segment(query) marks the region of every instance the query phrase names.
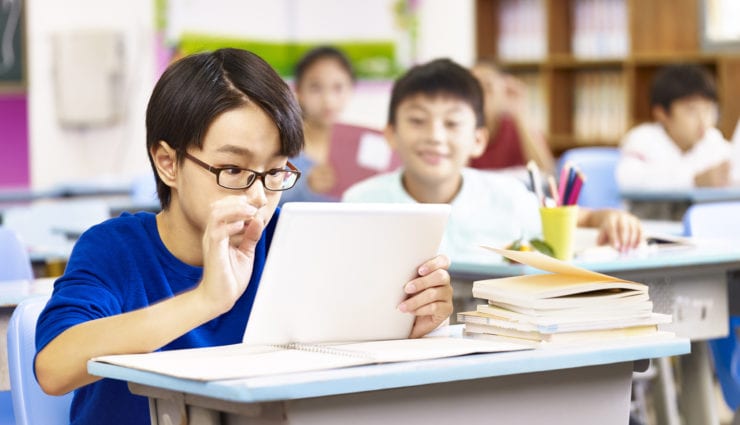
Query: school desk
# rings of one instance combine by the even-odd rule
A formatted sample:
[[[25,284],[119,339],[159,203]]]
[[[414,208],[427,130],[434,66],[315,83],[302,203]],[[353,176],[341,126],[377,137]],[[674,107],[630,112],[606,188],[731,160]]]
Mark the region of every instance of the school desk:
[[[680,220],[688,207],[693,204],[713,202],[731,201],[740,200],[740,185],[720,188],[693,188],[678,190],[633,190],[620,192],[620,196],[628,203],[630,211],[642,218],[676,220]]]
[[[723,201],[740,200],[740,186],[729,186],[731,187],[713,188],[691,188],[679,190],[638,190],[621,191],[620,196],[624,199],[630,201],[666,201],[696,203],[718,202]]]
[[[585,262],[575,261],[576,265],[592,270],[647,284],[656,312],[673,314],[672,324],[661,325],[662,330],[673,331],[679,336],[689,338],[692,342],[691,354],[680,358],[680,364],[683,386],[680,403],[688,425],[707,425],[719,423],[714,393],[709,350],[705,340],[726,336],[728,332],[728,321],[727,272],[740,269],[740,247],[709,242],[688,248],[660,249],[598,261]],[[481,279],[542,272],[533,268],[499,262],[476,262],[454,261],[450,268],[457,304],[463,303],[460,298],[469,296],[469,303],[463,308],[467,309],[482,301],[472,299],[472,281]],[[669,406],[665,409],[675,410]]]
[[[389,424],[472,423],[495,418],[495,423],[525,423],[625,425],[628,421],[632,370],[644,366],[642,359],[683,354],[690,350],[687,339],[675,338],[653,340],[641,338],[627,343],[609,342],[523,351],[473,355],[431,360],[374,365],[258,378],[202,382],[170,377],[92,361],[88,363],[88,372],[94,375],[128,381],[131,392],[149,397],[153,424],[231,424],[254,423],[289,424]],[[461,326],[451,326],[451,330],[459,334]]]
[[[27,298],[38,296],[49,296],[53,289],[54,278],[43,278],[45,279],[25,280],[0,281],[0,391],[6,391],[10,389],[10,384],[8,372],[7,343],[7,328],[10,317],[16,306],[22,301]]]

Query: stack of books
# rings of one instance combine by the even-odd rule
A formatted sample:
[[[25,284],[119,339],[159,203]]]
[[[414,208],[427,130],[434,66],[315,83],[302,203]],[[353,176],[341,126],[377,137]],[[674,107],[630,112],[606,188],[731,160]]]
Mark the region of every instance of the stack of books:
[[[476,311],[460,312],[457,316],[459,322],[464,323],[465,334],[472,337],[485,338],[514,338],[519,341],[528,341],[533,344],[571,342],[612,338],[648,337],[652,338],[673,336],[671,332],[658,331],[658,325],[671,322],[671,315],[655,313],[649,295],[647,285],[628,281],[586,270],[536,252],[521,252],[489,248],[501,255],[515,261],[551,273],[543,274],[529,274],[520,276],[474,281],[473,296],[488,302],[477,306]]]

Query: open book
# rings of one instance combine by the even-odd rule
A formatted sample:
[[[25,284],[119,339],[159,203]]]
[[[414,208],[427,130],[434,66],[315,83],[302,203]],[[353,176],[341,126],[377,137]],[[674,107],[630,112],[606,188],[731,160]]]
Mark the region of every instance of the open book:
[[[313,371],[371,364],[430,359],[480,353],[521,350],[533,348],[525,344],[502,341],[491,341],[454,337],[440,336],[415,339],[388,340],[335,344],[296,344],[252,346],[245,344],[157,352],[148,354],[114,355],[98,357],[92,360],[185,379],[205,381],[257,377],[270,375]]]
[[[629,336],[656,333],[660,324],[670,323],[672,316],[653,312],[647,285],[641,284],[586,270],[536,252],[521,252],[487,248],[505,257],[550,273],[518,276],[477,281],[473,283],[473,296],[487,300],[487,304],[478,305],[476,311],[458,313],[458,321],[464,323],[466,333],[488,334],[544,341],[565,340],[576,340],[580,338],[599,338],[609,336]]]
[[[473,296],[525,308],[548,309],[587,307],[596,308],[597,305],[613,305],[626,299],[632,301],[634,297],[648,301],[645,297],[648,290],[647,285],[628,281],[577,267],[573,265],[536,252],[519,252],[486,247],[486,248],[515,261],[551,273],[518,276],[475,281],[473,287]]]

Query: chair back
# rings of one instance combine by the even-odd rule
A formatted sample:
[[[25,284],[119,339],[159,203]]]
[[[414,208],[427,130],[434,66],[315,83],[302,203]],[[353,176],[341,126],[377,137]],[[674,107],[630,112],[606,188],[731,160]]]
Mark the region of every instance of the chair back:
[[[618,147],[581,147],[567,150],[559,158],[557,164],[557,176],[567,163],[577,166],[583,173],[586,179],[582,187],[577,205],[590,208],[614,208],[623,209],[624,205],[621,199],[615,175],[616,166],[620,155]]]
[[[7,335],[9,372],[12,391],[13,408],[17,425],[61,425],[69,423],[69,412],[73,394],[71,392],[63,396],[51,396],[44,393],[36,381],[33,364],[35,353],[35,334],[36,324],[39,316],[49,298],[45,296],[39,296],[24,300],[16,307],[9,322]]]
[[[144,206],[146,207],[159,205],[159,201],[157,191],[156,181],[152,173],[148,171],[148,173],[140,175],[133,179],[131,187],[131,200],[135,206]]]
[[[740,240],[740,201],[733,201],[731,202],[721,202],[694,204],[689,207],[684,215],[683,220],[684,230],[686,235],[704,238],[714,238],[735,239]]]
[[[5,227],[0,227],[0,281],[10,280],[33,279],[33,273],[29,256],[27,249],[19,239],[15,231]]]
[[[684,228],[686,235],[705,238],[720,238],[736,240],[740,240],[740,202],[718,202],[712,203],[694,204],[688,208],[683,218]],[[730,316],[729,333],[727,337],[709,341],[716,373],[726,404],[735,412],[740,406],[740,345],[738,341],[738,334],[740,330],[740,316]]]

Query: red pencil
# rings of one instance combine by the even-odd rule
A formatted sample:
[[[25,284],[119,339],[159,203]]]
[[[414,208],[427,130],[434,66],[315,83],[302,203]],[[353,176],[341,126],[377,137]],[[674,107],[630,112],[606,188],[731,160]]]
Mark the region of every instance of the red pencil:
[[[585,176],[579,171],[577,171],[576,174],[571,192],[568,200],[567,205],[576,205],[583,185],[585,181]]]
[[[564,196],[567,184],[568,176],[572,167],[571,162],[567,161],[561,170],[558,187],[558,195],[561,202],[561,205],[565,205],[565,201]]]

